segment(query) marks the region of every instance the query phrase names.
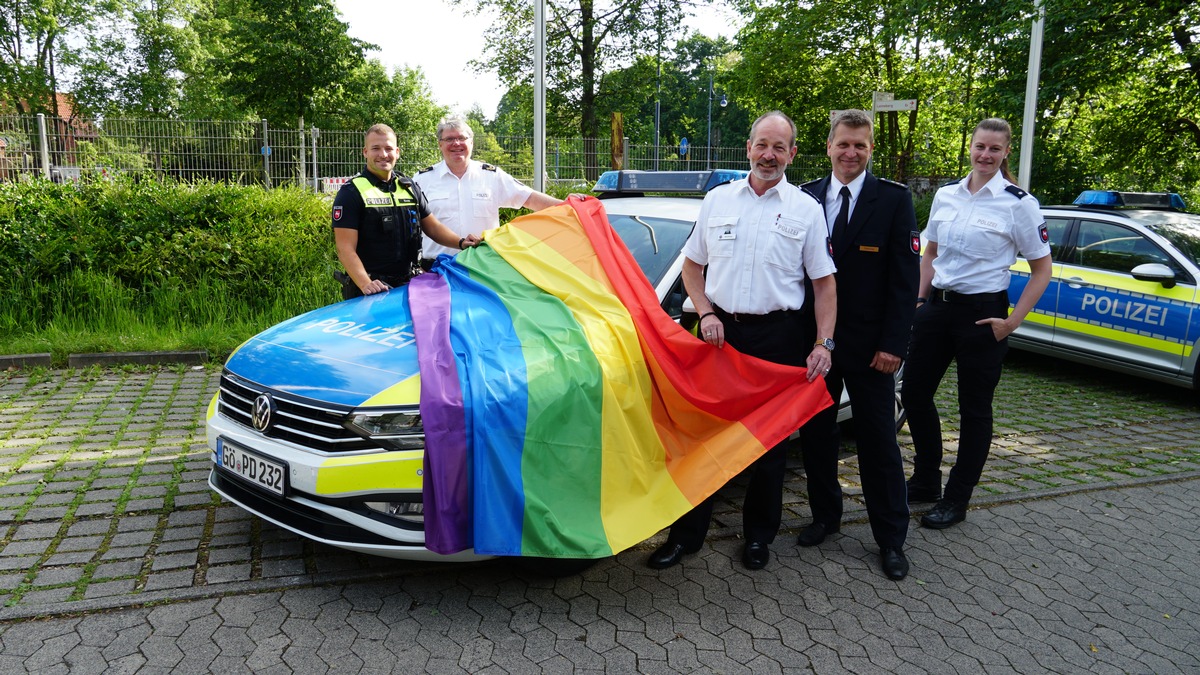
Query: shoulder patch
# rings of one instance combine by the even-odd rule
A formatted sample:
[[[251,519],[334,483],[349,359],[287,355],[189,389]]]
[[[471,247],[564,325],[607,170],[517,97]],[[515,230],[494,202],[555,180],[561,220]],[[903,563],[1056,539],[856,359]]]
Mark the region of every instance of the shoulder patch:
[[[800,186],[800,190],[805,194],[812,198],[820,204],[821,200],[814,193],[808,189],[807,185]]]
[[[1004,188],[1005,191],[1015,196],[1019,199],[1023,199],[1024,197],[1028,196],[1028,193],[1019,187],[1015,185],[1010,184]]]
[[[486,171],[497,172],[497,167],[493,165],[485,163],[481,163],[481,168]]]
[[[433,166],[429,166],[419,170],[417,173],[420,174],[426,173],[431,171],[435,168]]]
[[[910,190],[909,185],[895,181],[888,179],[882,178],[878,178],[879,183],[899,188],[905,190]]]

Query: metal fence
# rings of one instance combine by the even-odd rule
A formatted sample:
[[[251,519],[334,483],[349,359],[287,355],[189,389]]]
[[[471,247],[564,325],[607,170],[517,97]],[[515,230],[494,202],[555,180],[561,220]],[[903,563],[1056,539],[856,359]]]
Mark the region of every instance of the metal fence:
[[[94,121],[40,116],[0,116],[0,181],[38,175],[54,180],[75,180],[86,174],[138,173],[149,172],[182,180],[206,180],[267,185],[295,184],[319,191],[335,191],[344,178],[358,173],[363,167],[362,149],[363,130],[288,129],[272,128],[265,119],[257,123],[228,121],[107,119]],[[588,187],[599,172],[613,165],[610,139],[547,138],[545,169],[549,183]],[[691,147],[687,156],[679,156],[678,147],[631,144],[625,139],[623,168],[647,170],[741,168],[748,166],[744,147]],[[530,182],[534,173],[531,137],[497,137],[482,134],[475,139],[475,158],[498,165],[519,179]],[[410,174],[440,159],[434,134],[400,134],[400,171]],[[830,169],[826,155],[799,155],[788,170],[789,181],[798,182],[819,177]]]

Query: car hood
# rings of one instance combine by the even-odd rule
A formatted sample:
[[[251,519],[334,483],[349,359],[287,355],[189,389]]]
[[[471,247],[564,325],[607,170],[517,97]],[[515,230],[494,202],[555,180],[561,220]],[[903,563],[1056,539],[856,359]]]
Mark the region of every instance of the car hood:
[[[234,352],[226,363],[226,371],[273,390],[321,402],[352,406],[418,404],[420,383],[417,351],[406,287],[399,287],[387,292],[353,299],[318,309],[276,325],[249,339]]]

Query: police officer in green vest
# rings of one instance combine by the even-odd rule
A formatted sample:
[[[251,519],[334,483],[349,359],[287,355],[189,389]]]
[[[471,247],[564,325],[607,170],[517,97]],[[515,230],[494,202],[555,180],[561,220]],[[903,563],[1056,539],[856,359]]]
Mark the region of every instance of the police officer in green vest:
[[[366,169],[341,188],[334,199],[332,221],[337,255],[346,272],[335,275],[342,284],[343,299],[382,292],[409,282],[418,259],[422,232],[441,245],[457,249],[473,246],[480,241],[476,235],[460,237],[430,213],[424,196],[410,178],[393,171],[398,155],[395,132],[385,124],[376,124],[366,132],[363,151]]]

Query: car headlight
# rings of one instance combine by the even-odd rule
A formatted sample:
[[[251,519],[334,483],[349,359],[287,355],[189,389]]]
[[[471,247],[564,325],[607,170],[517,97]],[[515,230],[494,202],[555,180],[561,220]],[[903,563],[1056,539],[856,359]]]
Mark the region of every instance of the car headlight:
[[[416,450],[425,448],[424,433],[420,413],[415,410],[394,410],[390,411],[353,413],[346,422],[346,427],[364,437],[388,447],[400,450]]]

